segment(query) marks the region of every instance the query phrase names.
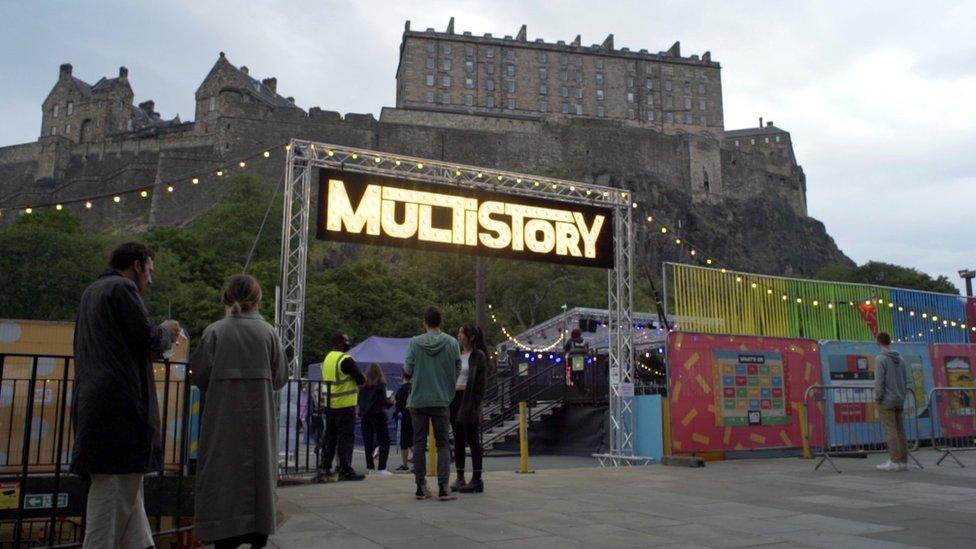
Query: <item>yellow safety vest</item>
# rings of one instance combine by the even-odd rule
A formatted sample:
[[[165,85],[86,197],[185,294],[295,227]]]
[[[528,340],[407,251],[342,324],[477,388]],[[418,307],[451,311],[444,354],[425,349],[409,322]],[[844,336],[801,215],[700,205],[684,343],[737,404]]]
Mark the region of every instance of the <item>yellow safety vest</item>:
[[[353,378],[340,371],[340,363],[350,356],[340,351],[331,351],[326,356],[322,364],[323,394],[323,402],[326,408],[338,409],[358,406],[358,391],[356,382]]]

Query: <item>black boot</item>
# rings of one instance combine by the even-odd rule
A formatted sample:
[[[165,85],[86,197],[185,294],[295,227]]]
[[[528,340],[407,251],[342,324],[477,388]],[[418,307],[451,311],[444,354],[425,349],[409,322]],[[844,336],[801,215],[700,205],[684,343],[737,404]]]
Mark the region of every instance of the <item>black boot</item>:
[[[472,477],[472,481],[459,489],[460,493],[482,493],[484,490],[484,484],[481,475],[481,471],[475,471]]]
[[[464,473],[464,470],[458,470],[457,473],[455,482],[450,486],[451,492],[456,492],[461,491],[466,484]]]
[[[426,481],[421,481],[417,483],[417,489],[415,495],[417,500],[424,500],[429,499],[433,496],[427,486]]]

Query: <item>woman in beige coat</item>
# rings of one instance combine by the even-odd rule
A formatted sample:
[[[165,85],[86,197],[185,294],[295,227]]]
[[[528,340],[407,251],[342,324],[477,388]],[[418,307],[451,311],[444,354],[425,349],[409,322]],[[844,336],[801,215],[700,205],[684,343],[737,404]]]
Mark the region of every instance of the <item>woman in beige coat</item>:
[[[191,360],[192,381],[202,390],[203,403],[195,497],[195,536],[198,540],[214,544],[217,549],[235,548],[244,543],[263,548],[275,530],[276,424],[274,393],[286,383],[286,362],[282,346],[275,330],[258,312],[262,294],[258,281],[247,275],[236,275],[227,283],[223,296],[227,316],[207,327]]]

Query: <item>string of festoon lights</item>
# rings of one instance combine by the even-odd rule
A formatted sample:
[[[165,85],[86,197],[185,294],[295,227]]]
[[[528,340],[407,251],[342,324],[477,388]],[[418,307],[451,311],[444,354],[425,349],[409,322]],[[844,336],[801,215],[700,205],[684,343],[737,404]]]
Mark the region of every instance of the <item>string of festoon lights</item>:
[[[561,330],[557,339],[548,345],[540,347],[534,347],[517,339],[514,335],[511,334],[505,326],[500,324],[494,312],[491,304],[487,305],[492,323],[499,326],[504,336],[519,349],[535,353],[544,353],[557,348],[560,343],[565,339],[566,334],[566,330]]]
[[[184,174],[178,177],[166,179],[165,181],[149,183],[117,191],[42,203],[34,203],[11,207],[0,208],[0,216],[16,213],[27,215],[47,210],[63,211],[72,206],[84,212],[93,210],[98,203],[106,202],[110,205],[119,205],[130,198],[134,197],[140,200],[149,199],[155,193],[174,194],[181,185],[198,185],[209,177],[224,178],[249,167],[254,160],[261,160],[269,158],[274,150],[290,150],[290,144],[281,144],[262,148],[253,153],[225,161],[216,167]]]
[[[641,219],[646,220],[646,224],[637,226],[653,228],[652,233],[680,248],[690,260],[718,270],[722,273],[734,276],[737,283],[742,283],[747,277],[754,277],[759,279],[749,283],[753,289],[765,291],[768,298],[774,298],[778,294],[781,300],[794,302],[799,305],[805,304],[812,307],[826,306],[829,310],[842,306],[856,307],[861,301],[839,300],[828,300],[791,295],[779,292],[763,283],[761,275],[733,271],[720,266],[714,255],[709,254],[700,247],[689,242],[677,234],[675,230],[662,222],[650,212],[646,211],[640,203],[633,201],[632,208],[640,211]],[[976,333],[976,325],[970,325],[962,319],[949,320],[931,311],[918,309],[881,298],[873,297],[864,301],[866,305],[886,306],[894,312],[905,314],[910,317],[932,322],[932,327],[927,330],[931,333],[948,329],[959,329]],[[924,337],[924,331],[907,336],[906,340]]]

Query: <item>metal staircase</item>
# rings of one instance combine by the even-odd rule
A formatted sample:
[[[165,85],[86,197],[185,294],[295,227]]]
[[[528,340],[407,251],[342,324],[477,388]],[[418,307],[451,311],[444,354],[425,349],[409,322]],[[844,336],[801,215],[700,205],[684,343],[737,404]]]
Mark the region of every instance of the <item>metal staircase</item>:
[[[495,374],[489,377],[487,390],[483,408],[483,420],[481,426],[482,446],[486,453],[510,437],[517,435],[519,422],[518,417],[518,404],[523,401],[527,403],[527,422],[540,420],[553,414],[565,403],[565,386],[564,364],[556,363],[543,366],[530,375],[514,376],[507,374]]]

